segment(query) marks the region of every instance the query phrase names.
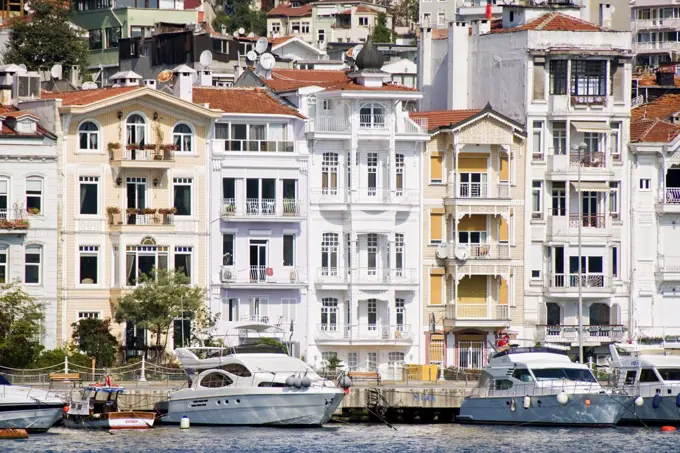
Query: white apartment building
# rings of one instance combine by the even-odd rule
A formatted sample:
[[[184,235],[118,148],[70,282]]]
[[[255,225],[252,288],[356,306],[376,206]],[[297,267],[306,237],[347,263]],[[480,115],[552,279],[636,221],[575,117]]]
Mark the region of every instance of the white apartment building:
[[[58,304],[57,259],[57,236],[59,191],[57,177],[57,137],[38,125],[40,118],[34,114],[19,109],[12,105],[12,95],[16,96],[19,83],[28,85],[27,79],[31,74],[4,71],[16,67],[12,65],[0,68],[4,83],[2,87],[3,97],[11,102],[0,107],[0,156],[2,163],[0,170],[0,283],[20,282],[23,290],[42,304],[44,314],[42,344],[47,350],[57,347]]]
[[[675,61],[675,57],[680,49],[680,6],[671,0],[634,0],[630,2],[631,14],[631,30],[633,34],[633,49],[636,55],[636,65],[646,67],[655,67],[662,63]]]
[[[304,119],[295,108],[285,106],[268,92],[259,88],[194,88],[194,102],[205,103],[224,112],[213,133],[209,195],[209,249],[211,306],[213,313],[221,313],[215,335],[230,345],[246,344],[264,336],[274,338],[287,344],[293,355],[299,358],[306,345],[307,290],[309,278],[307,262],[308,196],[307,172],[308,158]]]
[[[630,33],[611,31],[581,20],[577,8],[564,8],[557,12],[539,8],[504,7],[501,28],[491,30],[487,21],[453,23],[449,29],[447,52],[444,58],[433,58],[426,52],[431,51],[430,30],[425,29],[420,61],[431,62],[421,74],[425,102],[430,105],[445,96],[448,108],[482,108],[487,102],[527,127],[527,144],[525,204],[528,208],[525,218],[524,287],[524,323],[511,325],[526,345],[537,341],[576,346],[578,341],[579,268],[581,272],[583,337],[589,355],[606,354],[606,343],[623,340],[628,329],[631,277],[630,273],[629,214],[625,209],[629,184],[627,147],[630,112],[631,52]],[[432,77],[443,67],[448,75],[446,79]]]
[[[632,160],[631,199],[632,224],[636,226],[631,232],[631,260],[635,278],[631,280],[631,292],[634,296],[632,309],[634,314],[633,335],[637,341],[676,343],[680,342],[680,314],[676,308],[680,298],[680,246],[678,242],[678,223],[680,219],[680,129],[678,125],[678,112],[680,108],[680,95],[670,94],[659,98],[648,104],[632,110],[630,147]]]

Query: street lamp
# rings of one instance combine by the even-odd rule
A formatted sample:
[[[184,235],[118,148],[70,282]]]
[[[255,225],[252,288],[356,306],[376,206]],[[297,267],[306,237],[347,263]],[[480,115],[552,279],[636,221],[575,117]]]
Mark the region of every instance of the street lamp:
[[[582,205],[581,178],[581,161],[588,147],[586,143],[583,142],[578,145],[572,145],[570,149],[578,155],[577,177],[578,197],[579,197],[578,204],[578,278],[578,335],[579,361],[582,365],[584,363],[583,350],[583,317],[582,296],[582,224],[583,220]]]

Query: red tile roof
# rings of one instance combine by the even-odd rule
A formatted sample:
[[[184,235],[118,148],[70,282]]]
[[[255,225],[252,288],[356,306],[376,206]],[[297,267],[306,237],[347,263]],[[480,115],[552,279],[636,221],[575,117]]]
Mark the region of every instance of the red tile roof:
[[[592,23],[570,16],[557,12],[551,12],[525,24],[514,28],[509,28],[491,29],[491,33],[503,33],[523,31],[568,31],[591,32],[612,31]]]
[[[276,92],[296,90],[303,87],[312,86],[317,86],[334,90],[347,90],[370,91],[374,90],[397,91],[417,91],[417,89],[391,84],[385,84],[381,87],[368,87],[357,84],[349,78],[348,73],[344,71],[314,70],[274,69],[272,72],[272,79],[262,80],[270,89]]]
[[[267,13],[267,16],[272,17],[276,16],[293,17],[299,17],[308,16],[312,14],[312,4],[308,4],[297,7],[293,7],[290,3],[281,3]]]
[[[62,106],[82,106],[105,100],[131,91],[144,89],[143,87],[137,86],[133,86],[129,87],[108,88],[89,90],[83,90],[67,92],[41,92],[41,99],[62,99]]]
[[[359,13],[377,13],[380,12],[376,9],[368,6],[360,5],[358,7],[357,5],[356,12]]]
[[[645,87],[650,87],[659,86],[657,82],[655,74],[644,73],[644,74],[637,76],[633,75],[633,79],[638,81],[638,86]],[[680,86],[680,76],[674,76],[674,86]]]
[[[198,87],[193,89],[193,101],[198,104],[209,104],[209,108],[222,110],[226,113],[265,114],[274,114],[295,116],[301,118],[306,118],[295,109],[289,106],[283,104],[272,96],[267,90],[259,88],[222,88]]]
[[[2,121],[2,127],[0,130],[0,136],[12,136],[35,137],[51,136],[53,135],[39,125],[37,125],[35,133],[18,133],[9,123],[11,122],[10,121]],[[34,118],[35,120],[39,120],[38,116],[32,113],[18,110],[18,108],[11,106],[4,106],[0,105],[0,117],[15,119],[24,116],[28,116]]]
[[[269,39],[269,41],[273,47],[274,46],[279,45],[284,43],[295,38],[295,36],[284,36],[280,37],[277,37]]]
[[[426,118],[429,131],[431,132],[443,127],[452,126],[473,116],[479,113],[482,110],[472,109],[466,110],[457,110],[435,111],[411,112],[410,117],[415,119]]]
[[[660,142],[667,143],[671,141],[680,134],[680,125],[673,124],[671,117],[680,111],[680,94],[666,94],[649,103],[631,110],[630,142]]]

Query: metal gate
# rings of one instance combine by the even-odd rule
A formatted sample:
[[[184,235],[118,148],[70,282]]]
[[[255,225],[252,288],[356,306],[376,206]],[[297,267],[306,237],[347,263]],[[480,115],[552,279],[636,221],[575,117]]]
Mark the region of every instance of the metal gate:
[[[481,369],[484,365],[484,343],[481,341],[458,341],[458,367],[466,369]]]

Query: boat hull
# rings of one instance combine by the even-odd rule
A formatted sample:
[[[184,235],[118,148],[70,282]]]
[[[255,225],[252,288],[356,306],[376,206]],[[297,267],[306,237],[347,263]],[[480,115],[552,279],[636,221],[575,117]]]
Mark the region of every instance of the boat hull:
[[[91,416],[82,417],[76,416],[68,416],[63,420],[66,427],[74,429],[97,429],[118,430],[147,429],[153,427],[155,419],[155,414],[151,412],[116,412],[107,414],[99,418],[95,418]]]
[[[191,424],[208,425],[270,425],[293,426],[320,426],[328,422],[344,397],[344,391],[334,388],[316,388],[301,389],[281,388],[279,392],[273,392],[264,388],[251,388],[248,393],[235,391],[212,392],[208,397],[204,391],[202,395],[171,395],[168,405],[168,413],[161,421],[171,423],[179,423],[184,415],[189,417]],[[181,392],[192,392],[189,390]]]
[[[632,398],[627,396],[603,394],[570,394],[566,405],[559,404],[555,395],[532,396],[529,408],[524,409],[524,396],[508,397],[466,398],[462,406],[457,421],[471,423],[548,426],[613,426],[619,421],[627,405],[632,402]],[[591,401],[589,405],[585,405],[587,400]],[[513,400],[515,409],[511,410]]]
[[[626,409],[619,423],[626,424],[636,423],[655,424],[677,424],[680,420],[680,409],[676,404],[676,395],[662,396],[658,408],[653,408],[653,398],[645,396],[643,405],[638,407],[632,402],[626,405]]]
[[[63,415],[63,404],[59,405],[42,405],[40,406],[20,408],[9,410],[0,406],[0,429],[25,429],[29,432],[47,432]]]

